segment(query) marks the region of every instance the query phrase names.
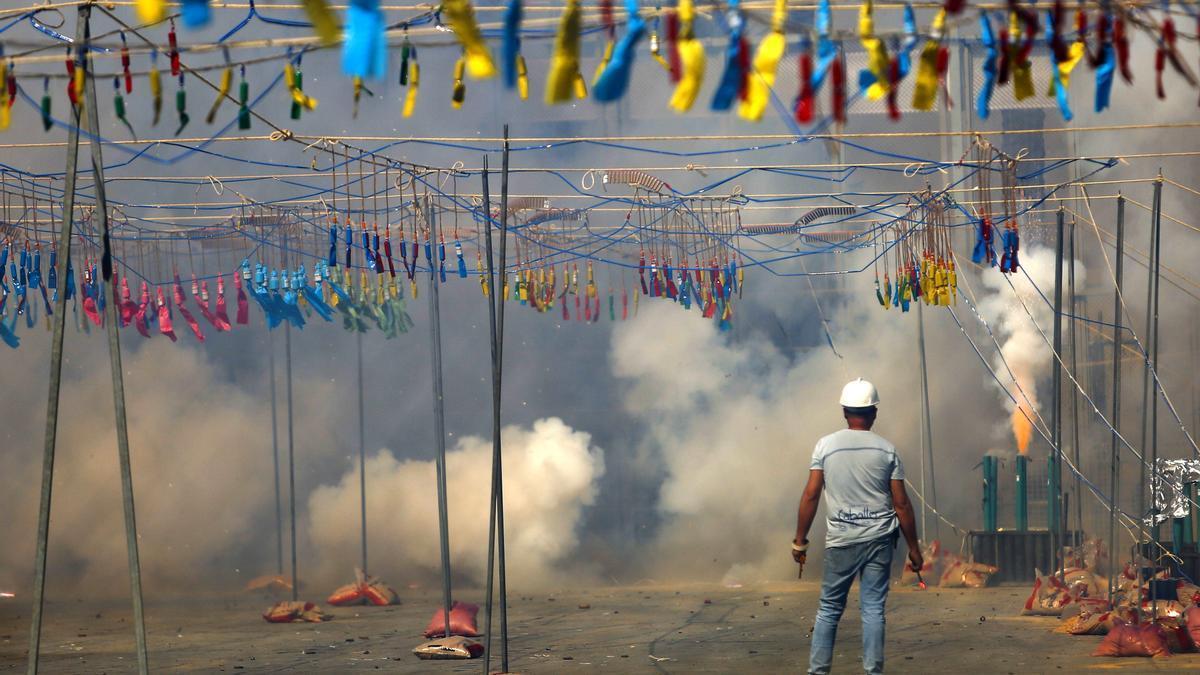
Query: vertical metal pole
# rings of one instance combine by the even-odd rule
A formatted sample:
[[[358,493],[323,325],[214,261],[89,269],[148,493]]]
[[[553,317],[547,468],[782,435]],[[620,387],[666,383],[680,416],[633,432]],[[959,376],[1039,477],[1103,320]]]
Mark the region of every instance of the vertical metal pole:
[[[436,454],[437,490],[445,631],[446,638],[451,635],[450,625],[451,589],[446,475],[444,401],[443,392],[438,271],[436,262],[430,258],[429,297],[432,382],[434,410],[434,435]],[[432,202],[426,197],[426,210],[430,242],[438,242],[438,225]]]
[[[292,381],[292,360],[290,330],[290,321],[284,320],[285,348],[285,386],[289,482],[290,536],[292,584],[292,601],[298,600],[298,572],[295,477],[294,446],[293,390]]]
[[[497,487],[496,498],[498,575],[500,612],[501,656],[502,672],[509,672],[506,572],[505,529],[502,463],[497,462]],[[506,273],[507,253],[507,228],[510,160],[509,127],[506,123],[503,128],[503,144],[501,186],[501,217],[500,272],[502,276]],[[497,297],[497,381],[498,393],[501,380],[503,361],[503,347],[505,304],[503,297]]]
[[[91,138],[90,142],[96,213],[99,219],[103,245],[102,276],[112,294],[106,304],[106,329],[109,352],[119,465],[121,479],[123,511],[138,667],[139,674],[149,673],[134,496],[128,435],[126,401],[124,389],[119,334],[120,316],[116,300],[117,290],[114,276],[101,146],[99,142],[99,113],[90,53],[85,58],[84,98],[85,116]],[[84,44],[85,50],[90,43],[90,21],[84,20]]]
[[[923,495],[923,499],[928,501],[932,508],[937,509],[936,484],[936,466],[933,459],[933,442],[931,416],[931,410],[929,400],[929,382],[927,366],[923,312],[923,303],[918,302],[918,334],[921,370],[922,407],[923,413],[923,439],[928,460],[923,456],[922,465],[928,464],[929,480],[929,492]],[[935,513],[934,524],[934,538],[940,539],[940,528],[939,521]],[[922,532],[928,537],[928,532],[923,523]],[[924,471],[921,480],[924,482]]]
[[[482,208],[486,233],[485,244],[487,263],[487,282],[489,293],[486,298],[488,308],[490,353],[492,362],[493,432],[492,478],[489,497],[489,523],[486,571],[485,612],[483,675],[490,675],[492,619],[494,588],[495,541],[496,533],[496,504],[495,500],[498,459],[500,446],[499,427],[499,403],[497,371],[498,360],[496,326],[496,309],[493,298],[496,293],[491,214],[488,158],[486,154],[482,158],[481,182],[482,186]]]
[[[1016,529],[1023,532],[1028,530],[1028,520],[1027,509],[1028,499],[1027,492],[1028,488],[1027,477],[1028,458],[1024,455],[1017,455],[1015,465],[1016,502],[1015,507]]]
[[[1139,526],[1139,555],[1144,555],[1147,532],[1146,519],[1152,515],[1146,499],[1148,475],[1147,460],[1149,443],[1148,438],[1150,416],[1146,414],[1147,410],[1158,398],[1152,395],[1151,369],[1153,333],[1155,327],[1153,307],[1157,245],[1158,230],[1155,224],[1156,220],[1155,216],[1159,211],[1161,195],[1161,181],[1156,181],[1154,187],[1152,211],[1151,234],[1148,262],[1146,328],[1144,335],[1145,352],[1143,363],[1143,405],[1141,447],[1142,451],[1138,512]],[[1158,471],[1153,456],[1149,461],[1149,480],[1153,480]],[[1141,585],[1139,585],[1139,622],[1141,619]]]
[[[1062,453],[1061,449],[1062,435],[1062,366],[1061,362],[1062,346],[1062,310],[1063,292],[1062,273],[1064,253],[1064,223],[1065,213],[1061,205],[1057,212],[1056,223],[1057,228],[1054,296],[1052,408],[1052,443],[1048,486],[1049,490],[1049,516],[1048,520],[1052,550],[1051,557],[1052,568],[1058,570],[1058,559],[1061,552],[1062,517],[1061,470]]]
[[[1070,322],[1068,328],[1071,357],[1071,372],[1077,382],[1079,378],[1077,324],[1076,319],[1078,308],[1075,280],[1076,242],[1076,221],[1074,217],[1070,226],[1069,245],[1068,291]],[[1073,383],[1071,390],[1072,410],[1072,456],[1074,465],[1077,472],[1082,470],[1079,442],[1079,388]],[[1079,473],[1075,473],[1074,488],[1072,498],[1075,502],[1076,526],[1079,532],[1083,532],[1081,489],[1082,485]],[[1072,545],[1078,543],[1072,538]]]
[[[486,594],[486,627],[484,674],[490,673],[492,612],[494,602],[493,587],[497,554],[499,558],[501,618],[501,672],[508,672],[506,597],[506,572],[504,566],[503,473],[501,434],[502,375],[504,301],[502,287],[504,282],[506,261],[508,169],[508,128],[505,124],[502,167],[501,214],[501,236],[499,273],[500,283],[498,287],[493,248],[487,156],[483,161],[483,196],[487,230],[486,249],[488,264],[488,276],[491,293],[489,297],[489,326],[491,330],[491,350],[493,373],[493,445],[491,494],[489,516],[488,576]]]
[[[1118,512],[1120,508],[1120,464],[1119,439],[1121,392],[1121,354],[1123,341],[1122,328],[1123,313],[1121,293],[1123,281],[1124,233],[1124,212],[1125,198],[1119,194],[1117,201],[1116,256],[1114,305],[1112,399],[1112,411],[1111,422],[1113,430],[1110,451],[1110,493],[1113,497],[1109,515],[1108,531],[1110,559],[1115,567],[1118,560],[1117,553],[1116,524]],[[1111,606],[1116,585],[1115,574],[1109,572],[1109,601]]]
[[[356,330],[358,391],[358,416],[359,450],[360,494],[361,537],[361,569],[365,575],[368,570],[367,537],[366,486],[365,465],[365,422],[362,332]]]
[[[1195,509],[1194,502],[1196,494],[1196,482],[1189,482],[1184,485],[1185,496],[1188,506],[1188,513],[1183,519],[1183,536],[1181,540],[1184,545],[1189,546],[1195,543],[1193,531],[1195,519]]]
[[[68,292],[64,289],[58,296],[52,321],[52,336],[41,486],[35,559],[34,599],[32,611],[28,657],[28,674],[34,675],[38,672],[42,618],[44,607],[45,578],[57,429],[63,355],[63,348]],[[57,276],[65,285],[70,264],[79,136],[79,111],[72,110],[72,123],[68,130],[62,223],[58,241]],[[85,4],[78,7],[76,43],[83,44],[92,7]]]
[[[1156,483],[1159,479],[1158,456],[1158,437],[1159,383],[1157,370],[1159,351],[1160,332],[1159,319],[1159,302],[1161,275],[1161,205],[1162,176],[1160,172],[1154,185],[1153,236],[1154,243],[1152,279],[1153,283],[1153,301],[1150,307],[1153,324],[1151,335],[1150,369],[1153,371],[1151,417],[1150,426],[1153,479]],[[1152,526],[1151,533],[1156,550],[1161,539],[1159,523]],[[1152,616],[1157,616],[1157,592],[1152,599]],[[1158,508],[1152,504],[1153,515],[1157,516]]]
[[[1199,513],[1195,501],[1197,490],[1197,483],[1191,483],[1189,490],[1188,498],[1189,508],[1189,521],[1190,525],[1188,531],[1189,542],[1194,544],[1200,541],[1200,534],[1197,527],[1200,522]],[[1192,372],[1198,372],[1197,358],[1200,354],[1200,313],[1193,313],[1191,337],[1191,347],[1190,351]],[[1192,377],[1193,429],[1200,428],[1200,397],[1198,397],[1198,378]]]
[[[928,537],[927,521],[928,503],[928,495],[926,483],[926,453],[925,449],[926,441],[925,427],[922,421],[919,431],[920,444],[919,451],[920,486],[921,508],[921,516],[920,535]],[[918,303],[918,323],[919,331],[918,344],[922,359],[924,365],[924,350],[919,347],[923,347],[923,327],[921,303]],[[923,397],[920,402],[923,421],[925,404]],[[921,377],[922,386],[925,381],[925,373],[922,368]]]
[[[996,530],[996,506],[995,502],[996,492],[996,482],[997,462],[995,456],[985,455],[982,462],[983,482],[984,531],[992,532]]]
[[[279,458],[277,411],[277,385],[276,370],[273,340],[273,333],[268,328],[268,345],[270,384],[272,453],[274,473],[275,507],[277,550],[277,574],[282,575],[284,570],[283,557],[283,532]]]

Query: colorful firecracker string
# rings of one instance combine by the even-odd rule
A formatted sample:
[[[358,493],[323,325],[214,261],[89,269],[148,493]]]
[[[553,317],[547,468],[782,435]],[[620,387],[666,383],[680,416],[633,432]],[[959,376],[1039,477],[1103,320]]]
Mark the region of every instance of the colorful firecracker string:
[[[157,124],[163,90],[156,60],[161,52],[168,57],[172,77],[182,78],[181,53],[195,61],[212,52],[223,54],[221,62],[187,65],[193,74],[220,70],[220,86],[205,119],[214,124],[224,98],[246,108],[231,92],[235,68],[245,90],[248,70],[282,59],[294,118],[317,107],[317,99],[304,92],[299,62],[306,51],[338,46],[357,106],[370,81],[388,77],[388,50],[398,51],[398,82],[408,88],[401,111],[406,118],[415,113],[421,76],[416,52],[444,46],[446,32],[453,34],[461,54],[449,72],[438,76],[452,82],[451,108],[462,108],[469,79],[487,79],[501,73],[505,86],[526,99],[532,75],[521,52],[521,40],[555,40],[546,78],[545,101],[551,105],[589,97],[604,105],[624,98],[641,48],[654,57],[640,66],[660,73],[674,90],[668,105],[679,113],[691,110],[706,76],[708,50],[724,49],[711,110],[735,110],[744,121],[760,121],[773,101],[793,101],[795,121],[806,125],[828,79],[831,112],[838,125],[846,122],[845,109],[859,98],[885,102],[890,119],[901,118],[900,90],[912,88],[910,107],[918,112],[952,104],[945,82],[954,44],[983,47],[981,88],[975,101],[962,103],[987,119],[996,88],[1010,86],[1018,103],[1045,92],[1068,122],[1073,116],[1068,95],[1072,75],[1081,61],[1095,74],[1095,112],[1108,109],[1116,72],[1129,84],[1135,79],[1129,46],[1132,33],[1143,33],[1157,45],[1153,71],[1159,99],[1178,83],[1193,89],[1200,83],[1180,42],[1195,42],[1196,34],[1181,34],[1174,21],[1195,14],[1190,5],[1101,2],[1077,4],[1068,12],[1062,0],[1040,3],[980,3],[977,15],[963,2],[949,0],[938,10],[924,9],[929,27],[919,28],[916,9],[905,3],[900,27],[880,31],[871,0],[855,5],[832,5],[826,0],[792,9],[785,0],[752,3],[730,0],[724,13],[697,14],[692,0],[643,7],[635,0],[626,0],[621,21],[609,0],[594,8],[569,0],[559,20],[547,15],[548,6],[524,7],[521,0],[509,0],[503,11],[487,10],[488,22],[481,22],[469,0],[447,0],[435,8],[415,7],[400,21],[390,21],[377,0],[356,0],[347,7],[341,26],[322,0],[306,1],[307,21],[266,16],[251,3],[247,16],[214,43],[180,45],[174,19],[181,16],[186,29],[206,25],[214,11],[241,11],[198,0],[185,3],[182,15],[166,15],[165,5],[147,11],[139,2],[142,25],[133,26],[101,7],[116,27],[88,45],[95,60],[119,59],[120,71],[95,76],[120,78],[125,91],[116,99],[117,118],[125,122],[124,110],[144,104],[132,85],[135,78],[148,77],[150,101]],[[8,31],[27,25],[51,44],[0,52],[0,104],[25,95],[21,83],[66,77],[75,84],[66,91],[73,105],[81,84],[68,54],[67,72],[41,72],[36,66],[53,60],[47,49],[72,40],[43,23],[56,6],[0,15],[0,51]],[[590,89],[582,74],[580,43],[593,35],[606,40]],[[253,21],[283,30],[314,31],[315,35],[266,40],[233,40]],[[789,54],[795,54],[801,75],[795,92],[775,89],[777,68]],[[189,123],[183,79],[177,93],[177,136]],[[1033,58],[1047,58],[1051,75],[1043,88],[1034,82]],[[865,69],[846,73],[845,54],[859,49],[866,53]],[[858,11],[857,31],[835,25],[834,12]],[[280,50],[239,60],[230,52]],[[799,25],[798,17],[812,11],[813,26]],[[498,67],[489,41],[500,38]],[[12,113],[0,112],[0,131],[8,126]],[[42,99],[43,111],[53,108],[48,87]],[[247,115],[238,118],[238,129],[249,129]],[[753,47],[760,24],[767,28]],[[166,44],[157,43],[165,23]],[[1178,79],[1166,77],[1168,63]],[[134,70],[135,59],[149,69]],[[537,9],[537,19],[523,18]],[[128,35],[140,38],[131,47]]]
[[[392,338],[411,327],[404,298],[418,296],[420,275],[435,274],[442,280],[477,276],[483,296],[490,297],[481,244],[485,219],[499,221],[498,207],[485,214],[474,191],[463,190],[476,172],[419,168],[331,142],[312,150],[327,161],[311,164],[312,176],[328,175],[329,184],[298,200],[256,201],[211,176],[197,183],[237,194],[241,205],[217,208],[236,212],[207,226],[162,228],[162,220],[127,215],[149,207],[198,208],[203,204],[150,205],[119,201],[110,189],[113,257],[119,272],[111,291],[96,280],[99,234],[85,206],[78,227],[80,244],[68,267],[68,291],[79,330],[102,325],[104,303],[120,297],[122,323],[149,337],[148,309],[164,335],[176,337],[172,320],[178,310],[196,339],[248,322],[251,299],[272,329],[285,321],[300,329],[310,320],[340,318],[347,331],[376,327]],[[744,206],[781,199],[734,193],[726,197],[682,195],[660,178],[638,170],[601,171],[605,192],[594,205],[575,208],[552,207],[553,197],[514,197],[508,205],[512,260],[498,281],[501,298],[568,321],[625,320],[636,314],[642,298],[664,298],[729,328],[746,283],[747,267],[786,277],[785,263],[813,253],[871,251],[869,267],[875,272],[879,305],[906,309],[912,300],[947,306],[958,301],[952,230],[966,227],[980,233],[975,262],[993,264],[1010,273],[1017,271],[1017,221],[1064,185],[1035,186],[1047,192],[1034,199],[1017,195],[1017,183],[1042,177],[1042,170],[1018,177],[1016,161],[977,138],[974,162],[961,164],[968,176],[938,191],[894,195],[863,204],[809,208],[793,222],[779,225],[741,223]],[[27,289],[42,291],[40,250],[51,249],[62,215],[54,182],[4,170],[2,225],[16,308],[0,305],[7,322],[4,341],[16,347],[19,315],[28,330],[36,324],[37,308],[29,308]],[[993,214],[991,174],[1001,173],[1003,214]],[[960,203],[952,192],[974,176],[977,199]],[[781,234],[812,249],[799,254],[774,243]],[[1001,226],[1003,253],[997,256],[987,233]],[[222,309],[236,302],[237,320],[228,322]],[[442,235],[431,240],[430,218],[438,219]],[[300,180],[282,179],[303,188],[316,187]],[[1095,161],[1093,174],[1113,164]],[[192,304],[209,326],[194,319]]]

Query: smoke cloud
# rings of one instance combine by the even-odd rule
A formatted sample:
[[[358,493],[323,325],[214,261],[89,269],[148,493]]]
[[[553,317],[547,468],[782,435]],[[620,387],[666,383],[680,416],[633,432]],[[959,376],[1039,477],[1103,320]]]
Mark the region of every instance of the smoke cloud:
[[[644,302],[637,320],[614,325],[608,358],[623,410],[604,419],[629,426],[634,443],[614,461],[595,445],[590,434],[551,417],[504,428],[508,566],[513,588],[557,585],[605,571],[615,578],[697,579],[751,582],[794,575],[787,547],[814,443],[843,424],[836,398],[844,382],[860,375],[875,382],[883,396],[878,431],[896,443],[914,486],[920,484],[919,376],[915,316],[874,306],[870,278],[857,274],[842,291],[847,300],[825,306],[840,357],[822,343],[792,354],[741,324],[736,335],[719,333],[713,322],[664,302]],[[228,589],[275,567],[268,400],[229,378],[206,352],[158,341],[126,351],[127,382],[141,549],[148,594],[203,585]],[[52,588],[125,589],[125,556],[109,381],[101,343],[94,340],[70,366],[65,385],[51,551]],[[338,453],[337,386],[326,378],[296,377],[296,411],[301,579],[315,592],[345,581],[359,562],[358,458]],[[937,470],[942,479],[939,506],[967,528],[978,496],[973,482],[948,479],[971,473],[999,422],[990,381],[944,310],[925,308]],[[440,567],[434,469],[427,448],[398,444],[369,456],[366,469],[371,572],[400,585],[433,582]],[[28,451],[8,454],[9,470],[0,473],[0,508],[6,515],[0,559],[0,586],[27,588],[36,524],[42,421],[38,415],[9,415],[4,431],[8,444]],[[457,583],[478,584],[486,562],[490,438],[459,437],[448,453],[452,561]],[[981,308],[1002,341],[1005,355],[1031,396],[1048,369],[1049,351],[1002,279],[986,270]],[[600,491],[607,459],[657,492],[649,538],[635,546],[618,534],[610,543],[630,554],[596,564],[602,505],[619,497]],[[5,409],[27,411],[43,392],[44,359],[39,355],[11,364],[12,381],[37,382],[30,392],[13,386],[0,392]],[[1023,257],[1030,275],[1042,290],[1052,289],[1053,255],[1033,247]],[[1010,278],[1044,328],[1051,312],[1023,275]]]
[[[147,593],[170,592],[173,587],[190,590],[209,581],[231,586],[258,572],[246,568],[271,553],[258,544],[273,509],[269,432],[270,406],[219,375],[216,363],[199,350],[184,349],[159,339],[124,353],[129,431],[141,562]],[[55,471],[49,556],[49,588],[119,593],[127,589],[127,563],[109,372],[102,342],[94,341],[68,347],[75,357],[64,376]],[[0,584],[26,590],[32,565],[38,515],[44,417],[37,412],[44,399],[44,361],[39,351],[27,359],[11,359],[6,378],[38,386],[3,388],[3,409],[23,413],[5,415],[9,446],[24,450],[5,454],[5,470],[0,472],[0,513],[4,514],[0,552]],[[315,444],[331,443],[321,411],[301,409],[296,430]],[[316,397],[329,395],[322,382],[305,383]]]
[[[511,585],[534,588],[566,580],[568,573],[557,564],[574,552],[579,540],[578,528],[585,508],[595,502],[598,480],[604,472],[603,451],[592,446],[590,434],[572,429],[558,418],[538,419],[529,429],[513,426],[503,428],[507,569]],[[394,582],[435,579],[440,569],[435,466],[432,461],[398,460],[391,451],[381,450],[366,461],[368,526],[370,533],[371,572]],[[449,496],[451,560],[456,577],[480,584],[485,578],[492,448],[491,439],[474,436],[462,438],[447,453],[447,489]],[[358,465],[349,468],[337,484],[317,488],[309,498],[310,538],[315,549],[321,551],[319,578],[346,577],[359,561],[360,496]]]
[[[843,383],[859,375],[877,384],[882,400],[878,431],[896,443],[913,483],[920,484],[918,397],[920,392],[915,317],[854,300],[829,311],[839,356],[824,345],[791,357],[757,334],[735,343],[717,331],[712,322],[663,303],[647,303],[637,321],[622,325],[615,331],[611,355],[615,374],[627,381],[626,411],[647,429],[638,454],[644,471],[663,474],[657,507],[662,517],[661,533],[647,554],[647,573],[654,578],[688,578],[742,582],[787,578],[796,572],[786,545],[793,536],[797,502],[807,478],[812,449],[819,438],[844,426],[837,400]],[[934,406],[976,407],[977,379],[945,377],[932,392]],[[955,345],[958,331],[938,330],[948,318],[925,308],[930,354],[941,354],[942,364],[966,356]],[[981,441],[958,434],[945,435],[939,470],[947,478],[952,466],[969,461]],[[850,298],[874,298],[864,274],[846,291]],[[810,537],[820,542],[823,526],[819,521]],[[956,501],[965,496],[957,487],[950,493]]]
[[[1033,247],[1022,252],[1021,264],[1025,272],[1006,276],[1008,281],[998,273],[986,273],[981,276],[983,286],[989,292],[979,299],[979,309],[992,328],[1001,348],[991,364],[1016,401],[1004,396],[1004,404],[1009,411],[1013,438],[1021,455],[1027,453],[1033,434],[1033,424],[1041,413],[1039,402],[1039,385],[1047,377],[1053,362],[1051,349],[1039,330],[1045,331],[1048,339],[1053,323],[1053,309],[1046,299],[1052,300],[1056,252],[1044,247]],[[1083,263],[1075,260],[1076,285],[1085,288],[1086,277]],[[1066,278],[1070,261],[1065,261],[1063,273]]]
[[[147,596],[239,587],[249,578],[275,569],[275,545],[269,401],[228,380],[208,352],[155,341],[125,351],[129,427],[142,569]],[[127,567],[110,382],[102,343],[93,341],[70,347],[73,354],[88,353],[64,379],[52,515],[48,589],[92,595],[121,594],[127,589]],[[536,421],[531,428],[505,428],[508,570],[515,585],[551,582],[558,562],[576,550],[584,508],[595,501],[604,456],[587,435],[554,418]],[[338,447],[336,411],[323,403],[336,397],[336,387],[327,379],[297,378],[296,422],[301,584],[317,593],[349,578],[359,559],[359,495],[357,462],[335,468],[346,473],[335,483],[308,489],[333,475],[328,448]],[[433,462],[400,460],[383,449],[367,461],[369,523],[374,571],[395,582],[430,581],[440,566]],[[0,512],[5,514],[0,531],[0,588],[27,595],[36,534],[43,420],[39,415],[6,415],[8,445],[26,450],[6,454],[6,469],[0,472]],[[452,560],[460,580],[482,581],[486,558],[491,439],[462,437],[448,454]],[[43,358],[14,361],[5,377],[39,384],[27,391],[11,386],[0,393],[5,410],[36,410],[44,395]],[[281,434],[285,562],[287,504],[286,453]]]

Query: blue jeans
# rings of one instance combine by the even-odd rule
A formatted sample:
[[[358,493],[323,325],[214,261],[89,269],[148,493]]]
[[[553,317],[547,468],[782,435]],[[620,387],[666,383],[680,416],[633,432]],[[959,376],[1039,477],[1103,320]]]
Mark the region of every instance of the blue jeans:
[[[885,630],[885,604],[889,588],[890,568],[897,537],[894,533],[877,540],[835,548],[828,548],[824,551],[822,590],[811,643],[809,673],[822,675],[830,673],[838,623],[845,608],[849,591],[856,576],[860,576],[860,606],[863,628],[863,667],[867,674],[883,673]]]

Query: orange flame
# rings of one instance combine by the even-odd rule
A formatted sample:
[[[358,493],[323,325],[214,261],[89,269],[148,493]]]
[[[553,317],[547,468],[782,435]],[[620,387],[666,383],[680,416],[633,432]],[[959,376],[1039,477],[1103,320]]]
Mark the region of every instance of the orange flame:
[[[1014,410],[1011,417],[1011,423],[1014,436],[1017,444],[1018,450],[1021,455],[1027,455],[1033,431],[1033,427],[1030,419],[1032,415],[1025,403],[1020,403]]]

